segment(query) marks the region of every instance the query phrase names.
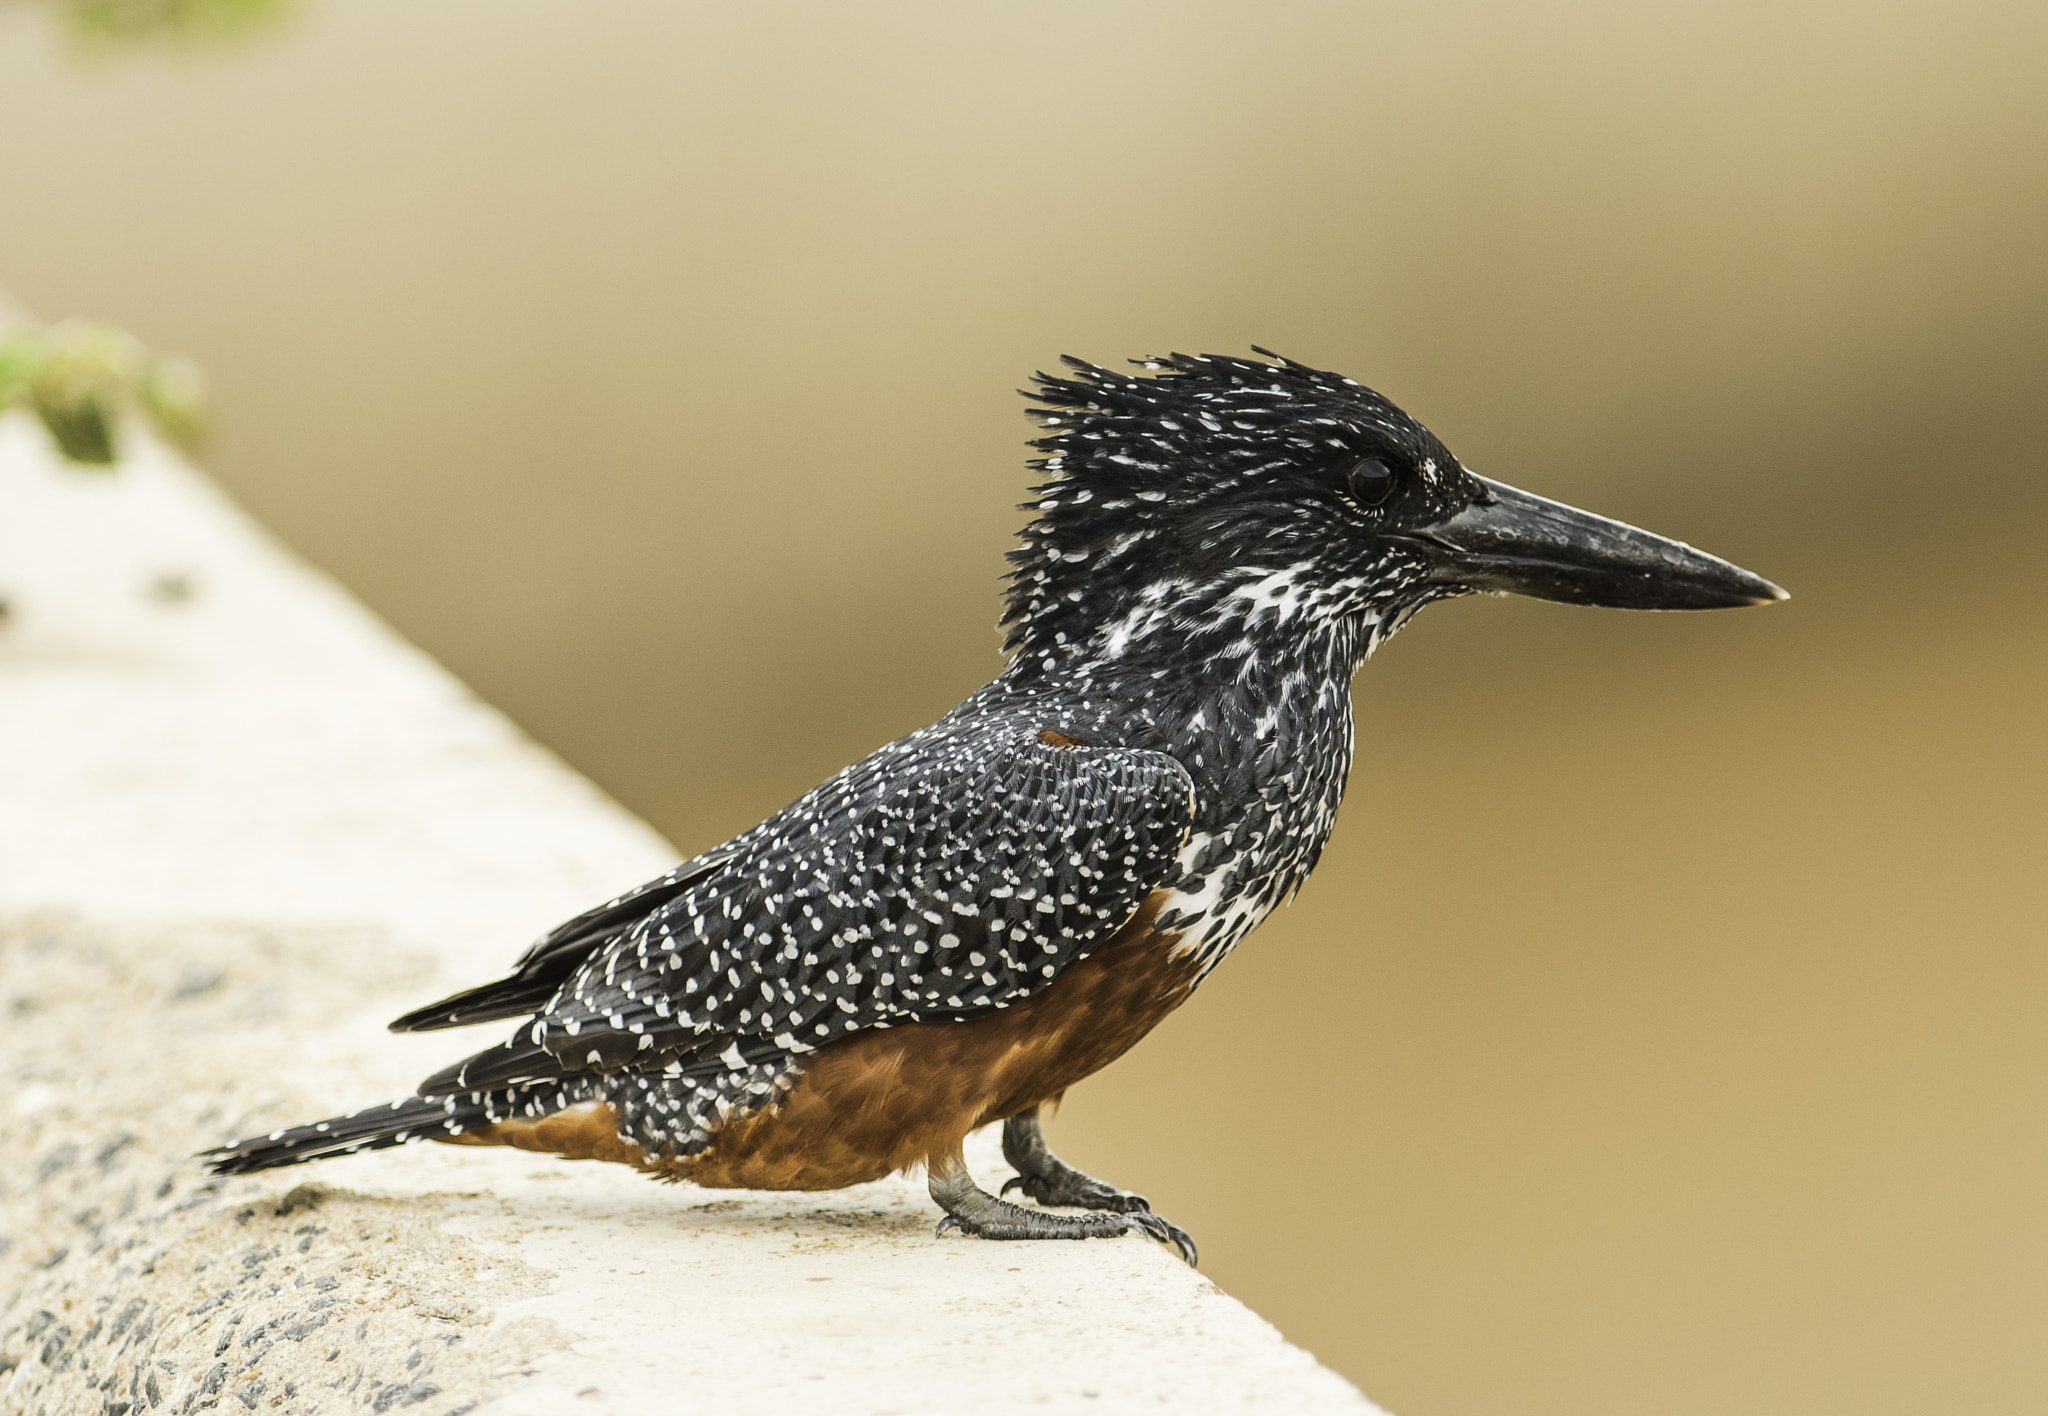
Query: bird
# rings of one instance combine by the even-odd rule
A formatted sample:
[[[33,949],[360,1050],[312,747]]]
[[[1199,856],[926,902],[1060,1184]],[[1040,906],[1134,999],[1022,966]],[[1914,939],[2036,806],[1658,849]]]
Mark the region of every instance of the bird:
[[[395,1033],[519,1019],[510,1037],[426,1078],[415,1096],[206,1151],[211,1170],[231,1176],[429,1139],[624,1163],[659,1178],[717,1188],[827,1191],[922,1168],[944,1233],[1007,1241],[1148,1235],[1195,1264],[1195,1240],[1136,1195],[1066,1164],[1045,1141],[1043,1117],[1070,1089],[1126,1052],[1193,993],[1248,934],[1305,883],[1330,837],[1355,757],[1352,680],[1369,655],[1430,603],[1473,594],[1517,594],[1573,604],[1647,610],[1723,609],[1787,599],[1773,583],[1690,546],[1478,476],[1394,402],[1356,381],[1252,346],[1254,357],[1169,354],[1115,371],[1071,357],[1024,392],[1038,427],[1030,514],[1003,577],[1004,669],[937,721],[879,749],[740,835],[542,935],[508,974],[398,1017]],[[1014,1176],[993,1196],[967,1170],[965,1137],[995,1123]]]

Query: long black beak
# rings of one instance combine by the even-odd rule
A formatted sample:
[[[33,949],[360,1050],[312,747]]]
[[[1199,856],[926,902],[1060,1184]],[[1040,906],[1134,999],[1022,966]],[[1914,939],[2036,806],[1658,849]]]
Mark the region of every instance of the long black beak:
[[[1503,591],[1574,604],[1646,610],[1692,610],[1756,605],[1789,598],[1781,588],[1735,565],[1681,543],[1486,479],[1474,478],[1484,490],[1473,503],[1447,519],[1397,537],[1422,550],[1431,562],[1431,579],[1483,591]]]

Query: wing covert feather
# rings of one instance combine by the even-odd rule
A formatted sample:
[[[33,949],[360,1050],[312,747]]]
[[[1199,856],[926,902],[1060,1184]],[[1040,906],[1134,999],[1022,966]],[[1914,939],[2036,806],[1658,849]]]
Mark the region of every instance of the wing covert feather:
[[[572,974],[529,1033],[566,1070],[661,1066],[694,1071],[720,1057],[729,1065],[806,1051],[858,1031],[908,1022],[967,1018],[1011,1005],[1037,992],[1115,931],[1170,872],[1194,816],[1193,782],[1184,766],[1165,753],[1121,747],[1056,746],[1013,723],[914,735],[858,764],[732,843],[733,858],[599,949]]]

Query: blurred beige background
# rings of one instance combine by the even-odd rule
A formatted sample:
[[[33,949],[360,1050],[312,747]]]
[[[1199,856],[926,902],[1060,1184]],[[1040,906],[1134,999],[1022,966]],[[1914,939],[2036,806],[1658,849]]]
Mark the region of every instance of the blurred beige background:
[[[1155,1037],[1071,1098],[1054,1137],[1077,1163],[1138,1189],[1202,1239],[1207,1272],[1400,1413],[2024,1413],[2048,1399],[2048,944],[2042,924],[2048,603],[2038,525],[2048,506],[2048,10],[2036,3],[1426,4],[542,4],[529,0],[307,0],[283,27],[207,51],[83,52],[36,6],[0,7],[0,282],[43,314],[105,317],[207,367],[223,418],[210,469],[269,525],[690,852],[756,820],[850,759],[941,712],[996,669],[996,576],[1026,483],[1016,385],[1053,359],[1270,346],[1383,388],[1487,474],[1692,540],[1786,584],[1790,605],[1739,614],[1643,617],[1490,599],[1433,609],[1360,676],[1359,769],[1319,877]]]

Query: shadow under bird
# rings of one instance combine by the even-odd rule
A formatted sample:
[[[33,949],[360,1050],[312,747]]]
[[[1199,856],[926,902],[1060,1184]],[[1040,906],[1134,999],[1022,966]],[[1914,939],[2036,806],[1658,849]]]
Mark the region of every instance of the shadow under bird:
[[[938,721],[875,752],[744,834],[564,924],[532,945],[511,974],[405,1015],[392,1029],[415,1032],[518,1017],[512,1037],[426,1079],[415,1097],[208,1152],[215,1172],[243,1173],[427,1139],[610,1160],[700,1186],[821,1191],[923,1165],[948,1229],[990,1239],[1075,1239],[1145,1232],[1195,1261],[1194,1242],[1136,1195],[1094,1179],[1054,1156],[1041,1133],[1041,1109],[1130,1048],[1191,994],[1233,947],[1306,880],[1330,834],[1353,758],[1352,677],[1372,651],[1427,603],[1483,591],[1639,610],[1732,608],[1786,598],[1769,581],[1682,544],[1485,479],[1468,470],[1423,426],[1370,388],[1260,351],[1268,361],[1171,355],[1129,376],[1068,359],[1066,377],[1037,377],[1041,486],[1007,580],[1005,671]],[[989,1195],[965,1169],[963,1139],[996,1121],[1027,1206]]]

